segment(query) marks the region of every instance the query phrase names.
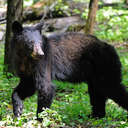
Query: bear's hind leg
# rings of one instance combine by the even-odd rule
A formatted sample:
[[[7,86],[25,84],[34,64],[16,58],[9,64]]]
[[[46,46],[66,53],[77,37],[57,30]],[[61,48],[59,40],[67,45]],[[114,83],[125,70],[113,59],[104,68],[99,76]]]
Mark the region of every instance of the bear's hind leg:
[[[99,93],[95,88],[92,87],[94,86],[89,85],[88,88],[90,98],[90,102],[92,107],[92,112],[91,116],[94,118],[101,118],[105,116],[105,105],[107,98]]]
[[[19,84],[14,90],[12,96],[13,111],[14,115],[17,117],[18,117],[22,114],[23,106],[22,100],[23,100],[27,97],[32,96],[35,92],[35,88],[33,84],[31,79],[24,78],[23,80],[22,78]]]

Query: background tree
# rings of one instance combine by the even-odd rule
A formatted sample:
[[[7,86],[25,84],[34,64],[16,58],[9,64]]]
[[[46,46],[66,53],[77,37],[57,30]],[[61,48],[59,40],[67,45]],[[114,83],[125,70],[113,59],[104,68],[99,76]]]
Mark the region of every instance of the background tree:
[[[12,35],[12,27],[11,27],[14,20],[16,20],[21,22],[22,20],[23,4],[23,0],[7,0],[7,6],[8,4],[7,9],[7,23],[6,30],[5,45],[5,49],[4,64],[5,64],[7,68],[5,68],[6,71],[11,72],[12,70],[12,68],[10,64],[10,60],[11,58],[9,56],[11,50],[10,47],[10,43]]]
[[[85,27],[85,33],[88,34],[93,34],[93,30],[95,22],[96,14],[98,7],[98,0],[90,0],[89,6],[89,10],[88,17]]]
[[[125,3],[128,4],[128,0],[125,0]]]

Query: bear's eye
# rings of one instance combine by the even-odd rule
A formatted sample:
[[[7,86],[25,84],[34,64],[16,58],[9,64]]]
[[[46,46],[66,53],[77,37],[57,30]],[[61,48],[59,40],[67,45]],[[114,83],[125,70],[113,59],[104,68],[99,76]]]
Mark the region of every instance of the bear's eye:
[[[31,43],[32,44],[34,44],[36,42],[32,40]]]

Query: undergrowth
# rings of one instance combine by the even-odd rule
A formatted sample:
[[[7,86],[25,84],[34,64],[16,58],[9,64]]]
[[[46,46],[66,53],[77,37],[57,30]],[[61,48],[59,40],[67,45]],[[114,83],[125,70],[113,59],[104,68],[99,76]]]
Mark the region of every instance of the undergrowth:
[[[1,53],[0,60],[0,127],[5,126],[11,126],[20,127],[22,126],[23,128],[32,126],[31,127],[31,128],[38,127],[42,127],[46,128],[48,127],[55,128],[66,127],[70,128],[74,127],[78,128],[85,127],[90,127],[94,128],[98,127],[113,128],[126,128],[128,127],[127,118],[127,112],[124,110],[111,100],[108,100],[106,107],[106,111],[107,113],[105,118],[100,119],[96,120],[97,119],[88,118],[88,116],[91,112],[91,108],[89,100],[88,91],[87,85],[84,83],[78,85],[78,84],[74,85],[70,83],[65,83],[56,81],[52,81],[56,84],[56,93],[51,109],[47,109],[42,112],[40,116],[44,118],[44,119],[41,123],[36,120],[37,96],[36,94],[33,96],[25,100],[24,104],[24,108],[23,115],[19,118],[14,118],[12,110],[11,97],[12,91],[14,88],[18,83],[19,79],[15,77],[11,77],[10,79],[7,79],[3,72],[3,52],[4,54],[3,48],[4,50],[3,44],[0,44],[0,55]],[[123,83],[128,86],[128,53],[126,52],[120,53],[120,49],[118,49],[118,52],[120,56],[122,64]]]

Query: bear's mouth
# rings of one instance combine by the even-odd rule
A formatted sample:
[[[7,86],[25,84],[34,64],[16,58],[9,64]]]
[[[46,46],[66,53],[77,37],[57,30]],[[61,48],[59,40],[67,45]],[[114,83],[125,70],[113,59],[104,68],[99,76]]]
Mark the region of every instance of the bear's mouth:
[[[40,55],[36,54],[33,52],[31,55],[31,57],[35,60],[40,60],[43,56],[44,55]]]

